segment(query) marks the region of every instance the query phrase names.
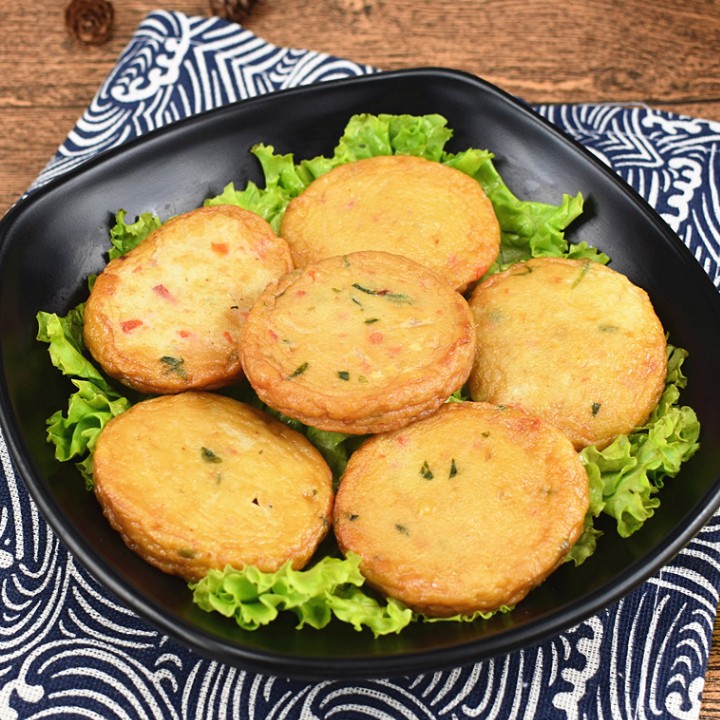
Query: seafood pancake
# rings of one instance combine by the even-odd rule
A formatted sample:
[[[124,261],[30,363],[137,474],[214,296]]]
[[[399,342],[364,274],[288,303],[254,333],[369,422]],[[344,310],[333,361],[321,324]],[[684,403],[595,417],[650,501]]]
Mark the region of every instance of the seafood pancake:
[[[236,381],[242,373],[238,343],[241,327],[250,308],[268,283],[292,268],[289,248],[261,217],[238,207],[225,205],[197,209],[169,220],[124,256],[110,261],[95,283],[85,308],[84,335],[87,347],[107,374],[142,392],[163,394],[193,389],[213,389]]]
[[[490,277],[476,288],[470,301],[476,325],[477,339],[476,359],[469,383],[472,399],[502,404],[517,404],[562,429],[578,449],[588,445],[606,446],[619,434],[625,434],[644,423],[658,402],[664,388],[667,366],[665,333],[646,293],[623,275],[595,262],[543,257],[514,265],[507,270]]]
[[[289,242],[295,267],[304,267],[326,257],[364,250],[379,250],[406,256],[446,278],[452,286],[461,291],[484,274],[499,253],[500,229],[492,204],[477,181],[461,171],[429,160],[411,156],[379,156],[344,164],[318,177],[287,206],[279,234]]]
[[[260,398],[272,407],[315,428],[352,434],[365,434],[394,429],[433,412],[466,381],[473,362],[475,340],[471,314],[466,300],[439,276],[405,257],[371,251],[330,258],[289,274],[267,288],[249,314],[241,338],[244,373]]]
[[[569,440],[558,429],[520,409],[480,403],[448,403],[434,415],[397,431],[370,438],[351,456],[337,493],[334,511],[334,529],[341,551],[359,554],[361,571],[371,585],[420,613],[442,617],[492,610],[517,603],[563,561],[581,533],[589,503],[589,486],[585,469]]]
[[[296,570],[305,565],[328,530],[333,499],[331,472],[321,455],[304,436],[255,408],[214,393],[190,392],[142,401],[109,422],[99,435],[94,456],[95,493],[109,522],[131,549],[160,570],[195,582],[211,569],[253,565],[265,572],[274,572],[288,560]]]

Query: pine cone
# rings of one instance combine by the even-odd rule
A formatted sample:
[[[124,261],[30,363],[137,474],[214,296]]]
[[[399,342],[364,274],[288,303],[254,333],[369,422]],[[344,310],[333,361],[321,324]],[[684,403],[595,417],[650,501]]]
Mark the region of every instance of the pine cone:
[[[256,0],[209,0],[209,6],[211,14],[216,15],[222,18],[233,22],[242,23],[249,15]]]
[[[66,7],[65,16],[66,26],[73,37],[84,44],[99,45],[107,41],[111,35],[114,17],[113,5],[107,0],[72,0]]]

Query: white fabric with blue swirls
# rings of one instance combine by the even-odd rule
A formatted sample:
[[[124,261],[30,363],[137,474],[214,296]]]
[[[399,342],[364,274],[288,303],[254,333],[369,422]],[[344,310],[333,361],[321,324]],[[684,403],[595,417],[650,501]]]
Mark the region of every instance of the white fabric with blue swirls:
[[[305,683],[249,673],[204,659],[155,630],[115,600],[72,558],[47,526],[28,497],[0,437],[0,459],[4,480],[0,485],[0,717],[4,720],[39,718],[240,718],[244,720],[310,718],[495,719],[595,720],[626,718],[698,718],[720,582],[720,519],[715,518],[674,561],[619,603],[539,646],[460,669],[384,680]],[[144,20],[90,106],[35,184],[43,184],[97,153],[176,120],[233,101],[288,87],[372,72],[372,68],[315,52],[274,47],[242,28],[218,19],[189,17],[178,13],[154,12]],[[537,107],[538,111],[592,150],[644,195],[689,247],[716,285],[720,286],[720,125],[634,106],[580,105]]]

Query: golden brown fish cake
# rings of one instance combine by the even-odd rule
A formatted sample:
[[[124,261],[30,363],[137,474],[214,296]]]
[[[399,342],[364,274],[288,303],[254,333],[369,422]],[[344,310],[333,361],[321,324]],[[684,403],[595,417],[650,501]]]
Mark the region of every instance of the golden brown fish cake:
[[[336,496],[333,518],[335,534],[342,552],[353,552],[361,556],[360,570],[372,586],[421,613],[435,617],[495,610],[518,602],[562,562],[582,532],[589,503],[589,486],[585,469],[571,443],[558,429],[518,408],[500,407],[484,403],[447,403],[435,415],[401,429],[370,438],[351,456]]]
[[[328,531],[333,500],[332,475],[323,458],[304,436],[255,408],[215,393],[191,392],[145,400],[113,419],[100,433],[94,455],[95,493],[108,520],[132,550],[163,571],[195,582],[213,568],[256,566],[262,571],[273,572],[289,559],[296,570],[304,566]]]
[[[170,393],[193,389],[213,389],[238,380],[242,373],[238,343],[241,327],[250,308],[267,284],[292,268],[289,248],[261,217],[238,207],[225,205],[197,209],[169,220],[126,255],[111,261],[97,279],[85,308],[84,323],[85,342],[93,356],[109,375],[138,390],[151,393]]]
[[[433,412],[467,380],[474,356],[474,331],[467,301],[442,278],[407,258],[382,252],[367,251],[327,259],[291,273],[268,287],[250,312],[241,337],[243,365],[247,378],[261,399],[275,409],[318,429],[357,434],[373,433],[393,429]]]
[[[378,250],[406,256],[446,278],[460,292],[484,274],[499,253],[500,229],[492,204],[477,181],[459,170],[435,162],[412,156],[380,156],[360,160],[340,166],[319,177],[287,206],[279,234],[289,242],[295,267],[304,267],[326,257],[364,250]]]
[[[476,359],[469,383],[473,400],[519,405],[562,429],[578,449],[588,445],[607,446],[618,434],[625,434],[645,422],[659,400],[664,387],[667,365],[665,333],[646,293],[622,274],[594,262],[543,257],[514,265],[477,286],[470,300],[475,320],[477,336]]]

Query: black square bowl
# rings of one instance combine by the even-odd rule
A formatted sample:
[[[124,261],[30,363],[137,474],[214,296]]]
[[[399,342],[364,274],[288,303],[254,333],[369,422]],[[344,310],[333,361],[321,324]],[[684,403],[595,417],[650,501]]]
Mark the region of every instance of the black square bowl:
[[[509,95],[471,75],[444,69],[418,69],[378,74],[295,89],[240,102],[169,126],[101,155],[30,195],[9,212],[0,225],[0,421],[16,467],[44,517],[77,559],[115,596],[165,633],[205,655],[247,669],[305,678],[384,676],[461,665],[534,644],[577,623],[623,596],[673,558],[711,517],[720,502],[720,297],[700,265],[660,218],[632,189],[580,146]],[[661,493],[661,507],[641,531],[624,541],[608,530],[593,557],[579,568],[562,567],[510,614],[468,624],[447,623],[413,624],[399,635],[377,638],[342,625],[296,631],[292,622],[279,621],[257,632],[242,631],[232,621],[197,609],[184,582],[155,570],[129,551],[103,518],[99,506],[71,464],[58,464],[45,438],[45,418],[65,405],[70,385],[51,365],[44,345],[35,340],[38,310],[63,313],[84,298],[86,276],[103,268],[108,244],[107,231],[116,210],[125,208],[129,218],[150,210],[164,218],[196,207],[229,183],[261,182],[259,168],[248,150],[259,141],[300,158],[331,152],[351,114],[357,113],[442,113],[456,134],[447,149],[458,150],[471,146],[491,149],[504,179],[518,196],[556,203],[564,192],[584,192],[587,210],[567,237],[591,243],[610,255],[613,267],[647,290],[672,341],[691,353],[685,367],[690,382],[682,401],[695,409],[702,424],[701,449]]]

